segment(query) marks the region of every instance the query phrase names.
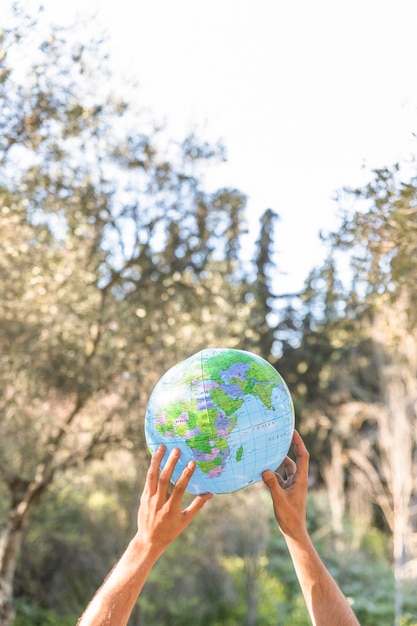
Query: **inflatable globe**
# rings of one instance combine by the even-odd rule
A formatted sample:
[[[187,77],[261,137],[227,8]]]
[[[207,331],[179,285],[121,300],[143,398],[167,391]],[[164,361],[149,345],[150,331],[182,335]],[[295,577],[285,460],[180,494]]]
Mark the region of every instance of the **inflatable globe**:
[[[167,449],[161,467],[163,467],[171,450],[176,447],[182,451],[171,481],[176,481],[189,461],[194,460],[197,466],[186,490],[192,493],[230,493],[260,480],[265,469],[276,470],[287,454],[291,443],[294,426],[294,411],[290,393],[284,380],[274,367],[262,358],[250,352],[233,349],[204,349],[169,369],[157,383],[149,399],[145,417],[145,433],[147,444],[151,452],[155,451],[159,444],[164,444]]]

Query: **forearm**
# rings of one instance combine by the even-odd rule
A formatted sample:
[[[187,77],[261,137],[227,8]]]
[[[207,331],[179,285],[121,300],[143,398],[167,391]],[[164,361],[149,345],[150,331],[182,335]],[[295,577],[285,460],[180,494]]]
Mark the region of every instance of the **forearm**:
[[[141,544],[135,537],[129,544],[121,557],[93,598],[78,622],[77,626],[126,626],[136,600],[141,591],[152,568],[159,556],[159,552]]]
[[[314,547],[307,533],[303,533],[296,539],[286,536],[286,542],[289,550],[313,626],[360,626],[347,600],[324,565]]]

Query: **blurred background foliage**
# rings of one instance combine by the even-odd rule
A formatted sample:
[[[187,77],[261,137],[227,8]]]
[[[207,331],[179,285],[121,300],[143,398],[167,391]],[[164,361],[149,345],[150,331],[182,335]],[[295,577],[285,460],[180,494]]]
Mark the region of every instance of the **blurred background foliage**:
[[[39,29],[41,16],[28,16],[17,6],[13,22],[2,31],[0,62],[0,347],[0,625],[73,624],[134,531],[136,510],[148,460],[143,434],[144,407],[154,384],[169,366],[204,347],[223,346],[255,351],[276,366],[288,383],[296,405],[297,425],[311,452],[311,488],[309,498],[309,528],[321,555],[352,603],[362,625],[417,625],[416,452],[417,348],[416,288],[417,240],[417,183],[412,164],[398,164],[370,173],[368,186],[340,193],[340,229],[326,236],[329,253],[323,267],[313,268],[301,293],[280,294],[274,251],[279,248],[278,216],[270,209],[264,210],[251,259],[245,253],[245,195],[235,188],[205,189],[204,169],[224,156],[224,147],[207,145],[195,133],[176,143],[145,112],[111,92],[104,41],[78,42],[72,31]],[[130,624],[303,626],[309,623],[294,573],[261,484],[238,493],[215,498],[156,566],[133,614]]]

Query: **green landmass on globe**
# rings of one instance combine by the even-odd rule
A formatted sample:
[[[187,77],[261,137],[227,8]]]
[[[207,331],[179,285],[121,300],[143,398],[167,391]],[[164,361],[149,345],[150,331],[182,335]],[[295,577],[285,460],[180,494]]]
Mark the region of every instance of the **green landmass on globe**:
[[[194,493],[208,491],[222,493],[239,489],[261,478],[261,472],[276,462],[274,469],[282,462],[290,445],[294,423],[294,411],[288,388],[280,375],[272,365],[257,355],[246,351],[220,348],[204,350],[175,365],[160,379],[150,398],[145,418],[145,432],[148,445],[152,451],[162,442],[167,446],[168,452],[173,447],[180,447],[182,460],[174,481],[190,459],[195,461],[198,469],[188,489]]]

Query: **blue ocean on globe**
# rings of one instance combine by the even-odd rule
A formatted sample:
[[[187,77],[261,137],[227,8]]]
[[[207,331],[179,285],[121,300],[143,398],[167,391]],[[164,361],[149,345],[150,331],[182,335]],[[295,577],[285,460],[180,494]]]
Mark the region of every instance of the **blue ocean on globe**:
[[[267,469],[276,470],[287,454],[291,443],[294,427],[294,409],[289,389],[280,374],[268,361],[249,351],[225,348],[213,348],[203,350],[176,364],[163,375],[156,385],[149,399],[145,417],[145,433],[147,444],[151,452],[155,451],[159,444],[164,444],[167,450],[162,463],[162,468],[172,448],[177,447],[182,451],[172,479],[174,483],[189,461],[196,461],[196,469],[187,489],[191,493],[228,493],[241,489],[262,479],[262,472]]]

